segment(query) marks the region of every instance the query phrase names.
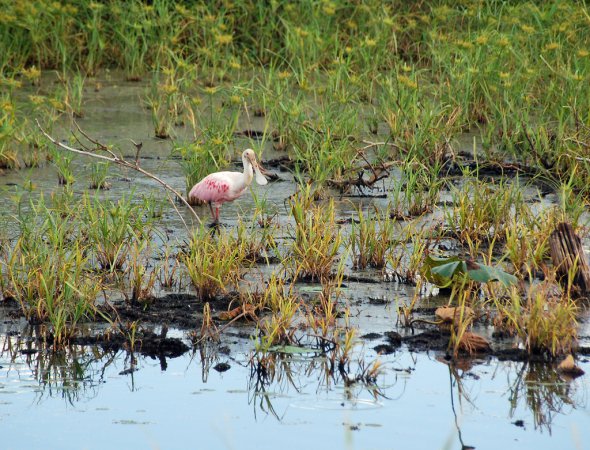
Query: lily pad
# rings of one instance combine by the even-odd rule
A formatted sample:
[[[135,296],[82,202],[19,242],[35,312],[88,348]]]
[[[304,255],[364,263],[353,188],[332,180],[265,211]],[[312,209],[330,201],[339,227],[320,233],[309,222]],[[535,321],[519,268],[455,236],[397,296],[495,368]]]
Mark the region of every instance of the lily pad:
[[[463,260],[456,256],[445,258],[435,257],[428,255],[424,263],[423,272],[426,279],[440,287],[448,287],[452,284],[455,277],[461,275],[465,275],[470,279],[477,282],[484,283],[495,281],[499,281],[505,286],[509,286],[517,282],[517,278],[513,275],[509,274],[498,268],[479,263],[472,260]]]

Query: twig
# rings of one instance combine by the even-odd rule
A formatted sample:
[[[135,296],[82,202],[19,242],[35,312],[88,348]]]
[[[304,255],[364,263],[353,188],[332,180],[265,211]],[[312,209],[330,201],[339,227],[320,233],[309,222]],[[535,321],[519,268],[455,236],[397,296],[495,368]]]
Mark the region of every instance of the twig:
[[[140,167],[138,160],[131,162],[115,154],[103,144],[91,138],[85,133],[80,128],[76,123],[76,125],[80,133],[91,142],[95,144],[98,150],[106,151],[110,156],[103,155],[84,150],[77,149],[69,146],[58,141],[47,133],[36,118],[37,126],[45,137],[58,147],[64,150],[74,153],[113,163],[126,168],[134,170],[155,181],[167,190],[175,195],[188,209],[199,224],[201,225],[202,221],[191,206],[181,194],[171,186],[163,180]],[[136,159],[139,156],[140,143],[136,154]],[[137,148],[138,145],[134,143]]]

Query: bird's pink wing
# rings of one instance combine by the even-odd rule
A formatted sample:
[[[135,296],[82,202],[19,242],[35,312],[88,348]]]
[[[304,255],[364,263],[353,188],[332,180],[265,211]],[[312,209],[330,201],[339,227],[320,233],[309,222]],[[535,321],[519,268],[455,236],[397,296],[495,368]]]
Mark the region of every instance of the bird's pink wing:
[[[232,172],[217,172],[207,176],[193,187],[189,193],[189,198],[196,198],[206,202],[220,203],[233,200],[240,194],[236,193],[234,188],[235,182]]]

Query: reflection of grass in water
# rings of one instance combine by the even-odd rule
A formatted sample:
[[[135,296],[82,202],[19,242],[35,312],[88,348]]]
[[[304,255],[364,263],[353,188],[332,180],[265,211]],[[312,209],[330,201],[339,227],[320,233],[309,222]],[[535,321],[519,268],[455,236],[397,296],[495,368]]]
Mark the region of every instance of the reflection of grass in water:
[[[556,415],[565,413],[567,408],[575,408],[575,397],[576,393],[574,384],[564,381],[552,367],[542,363],[523,363],[522,367],[510,390],[510,415],[513,416],[520,404],[524,401],[524,405],[529,408],[533,416],[535,428],[551,432],[552,422]]]
[[[42,337],[32,327],[19,336],[4,336],[0,356],[11,362],[12,370],[20,371],[19,367],[26,367],[26,369],[37,383],[34,387],[38,404],[49,398],[60,397],[73,406],[79,402],[84,402],[97,396],[99,392],[99,387],[103,382],[102,377],[106,368],[112,363],[114,355],[97,347],[90,349],[78,346],[66,346],[56,352],[42,344]],[[31,354],[32,341],[36,351]]]
[[[417,283],[423,258],[444,236],[453,251],[466,252],[474,260],[508,259],[522,281],[547,264],[546,238],[553,227],[523,202],[522,187],[503,176],[492,184],[480,177],[480,168],[501,167],[532,174],[560,189],[562,216],[578,225],[587,195],[590,132],[586,115],[590,97],[584,95],[590,68],[584,6],[574,2],[536,5],[526,2],[500,6],[493,2],[431,5],[402,2],[394,7],[372,8],[340,1],[310,5],[307,1],[283,6],[269,15],[246,0],[237,1],[235,8],[214,11],[206,4],[184,5],[158,0],[151,3],[114,1],[109,7],[83,0],[74,6],[38,0],[31,9],[18,2],[4,2],[0,22],[1,32],[0,83],[3,89],[0,131],[0,166],[41,165],[45,142],[33,128],[32,116],[41,115],[47,125],[64,113],[81,115],[86,77],[105,68],[122,68],[129,81],[147,76],[153,79],[146,93],[151,105],[155,134],[171,136],[184,122],[195,141],[178,147],[188,190],[206,174],[228,164],[238,122],[259,110],[267,113],[263,136],[276,136],[275,146],[292,158],[297,178],[323,187],[329,179],[349,176],[374,157],[404,169],[404,179],[396,183],[393,196],[385,189],[401,219],[432,212],[442,217],[439,229],[423,226],[430,216],[411,221],[399,245],[391,243],[390,222],[370,220],[360,213],[349,243],[356,268],[376,267],[411,285]],[[336,222],[333,203],[320,204],[296,197],[290,204],[295,223],[294,242],[285,261],[293,277],[310,278],[325,283],[339,258],[346,259],[345,238]],[[150,240],[149,229],[130,202],[87,202],[84,243],[76,250],[107,271],[123,272],[128,262],[132,242]],[[245,248],[243,227],[229,252],[231,280],[223,281],[222,255],[205,236],[201,238],[207,250],[199,252],[194,238],[186,262],[220,260],[208,277],[190,274],[202,297],[208,297],[234,283],[245,253],[258,256],[279,231],[271,229],[265,243],[250,242]],[[461,177],[470,179],[462,185],[444,172],[463,163],[454,139],[466,129],[475,133],[474,145]],[[54,162],[65,185],[75,181],[70,159],[55,154]],[[135,252],[131,270],[138,298],[142,296],[140,250]],[[383,134],[373,154],[359,152],[368,132]],[[555,353],[568,349],[568,341],[533,344],[528,349],[546,348]],[[54,196],[62,214],[76,205],[70,195]],[[56,69],[62,82],[56,85],[46,82],[39,69]],[[444,186],[451,186],[452,205],[437,205]],[[523,292],[516,292],[508,309],[514,315]],[[324,323],[330,323],[330,301],[323,299]],[[54,253],[69,257],[65,243],[59,242]],[[103,184],[103,173],[96,168],[94,186]],[[538,312],[554,306],[537,298]],[[484,287],[480,292],[494,300],[493,287]],[[36,23],[36,39],[31,40],[29,23]],[[19,154],[19,144],[28,145],[28,153]],[[167,285],[174,284],[169,273],[164,276]],[[524,329],[517,317],[514,327]]]

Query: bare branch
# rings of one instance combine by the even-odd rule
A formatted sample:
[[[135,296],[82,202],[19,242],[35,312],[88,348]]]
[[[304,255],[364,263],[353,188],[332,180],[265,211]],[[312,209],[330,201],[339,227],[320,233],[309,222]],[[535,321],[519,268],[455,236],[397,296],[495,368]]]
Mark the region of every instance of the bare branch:
[[[143,145],[143,142],[137,143],[131,139],[130,140],[136,148],[135,163],[136,166],[139,167],[139,155]]]
[[[95,145],[97,150],[101,150],[106,152],[110,154],[113,158],[118,159],[119,159],[117,155],[116,155],[110,150],[108,146],[92,138],[85,133],[81,128],[75,120],[74,123],[79,133],[87,139],[87,140]]]
[[[77,149],[60,142],[51,136],[43,129],[38,120],[36,120],[37,126],[46,138],[59,148],[74,153],[110,162],[123,167],[134,170],[155,181],[167,190],[175,195],[188,209],[199,224],[203,224],[194,210],[184,197],[175,189],[167,183],[155,175],[148,172],[139,166],[138,156],[141,145],[140,143],[136,156],[136,161],[130,162],[116,155],[103,144],[91,138],[76,125],[81,134],[88,140],[96,145],[98,149],[103,150],[108,152],[110,156],[103,155],[84,150]],[[139,144],[135,144],[137,149]],[[176,210],[181,217],[180,212]]]

